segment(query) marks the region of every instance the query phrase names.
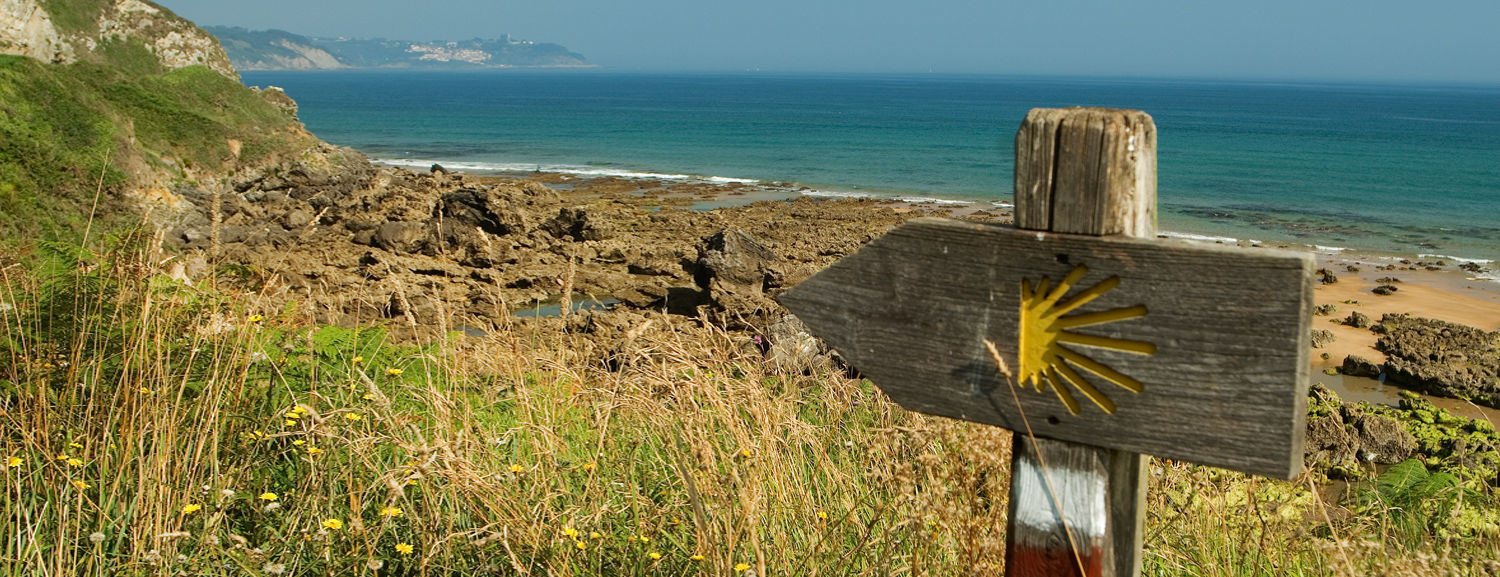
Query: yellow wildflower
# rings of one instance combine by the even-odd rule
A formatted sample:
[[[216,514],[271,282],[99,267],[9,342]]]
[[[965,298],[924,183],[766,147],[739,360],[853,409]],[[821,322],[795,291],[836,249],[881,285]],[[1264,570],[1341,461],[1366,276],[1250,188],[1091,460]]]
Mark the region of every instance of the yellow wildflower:
[[[827,513],[823,511],[819,511],[818,513],[817,511],[817,518],[821,520],[826,520],[828,519],[828,515]]]
[[[398,517],[403,515],[402,509],[392,506],[388,506],[380,510],[379,514],[388,517]]]
[[[562,531],[565,536],[571,538],[576,538],[579,534],[577,530],[570,526],[565,526]]]
[[[248,317],[247,320],[250,323],[256,323],[260,322],[264,320],[263,315],[255,314]]]
[[[79,449],[83,449],[84,447],[83,445],[75,442],[71,442],[67,445],[70,447]]]
[[[153,394],[154,391],[152,389],[144,387],[142,387],[138,389],[140,393],[147,395]]]
[[[658,552],[653,551],[648,554],[648,557],[653,560],[658,560],[663,556]]]
[[[363,356],[357,356],[352,359],[353,364],[357,364],[361,363],[365,360]],[[398,551],[400,548],[400,544],[398,544]]]
[[[298,422],[290,419],[284,422],[285,427],[286,426],[295,426]]]
[[[590,538],[595,540],[602,539],[602,535],[600,533],[596,532],[591,532],[590,534]]]
[[[743,457],[748,458],[752,456],[752,452],[748,449],[745,449],[740,452],[740,455]]]
[[[372,393],[365,393],[362,397],[363,399],[368,400],[373,400],[377,397]]]
[[[358,421],[362,419],[362,415],[355,413],[346,413],[344,416],[346,420],[353,421]]]
[[[185,515],[193,513],[201,509],[201,505],[197,504],[185,504],[181,509],[181,513]]]
[[[298,419],[303,415],[299,412],[295,411],[290,411],[283,416],[288,419]]]
[[[414,547],[410,544],[402,542],[395,545],[395,548],[398,553],[402,555],[411,555],[414,551]]]
[[[523,471],[523,467],[518,464],[513,464],[509,466],[509,470],[513,473],[519,473]]]
[[[83,460],[76,458],[69,458],[66,462],[68,465],[76,467],[83,465]]]
[[[699,554],[695,554],[691,556],[690,555],[690,559],[694,561],[703,561],[707,558],[703,555]]]
[[[22,465],[24,461],[20,457],[16,456],[10,456],[7,461],[7,467],[11,468],[18,467]]]
[[[734,566],[734,572],[743,572],[749,569],[750,565],[743,563],[739,563]]]
[[[264,492],[257,497],[261,500],[272,501],[278,500],[278,494],[271,492]]]
[[[343,522],[339,519],[333,518],[323,520],[322,525],[323,527],[332,530],[341,530],[343,527]]]
[[[73,486],[79,490],[85,490],[91,488],[91,485],[81,480],[72,480],[71,483]]]
[[[387,369],[386,370],[386,374],[390,376],[399,376],[404,372],[403,369],[392,367]]]
[[[297,439],[292,442],[293,445],[297,446],[301,446],[307,443],[306,442],[306,441],[302,439]]]
[[[595,470],[598,466],[593,462],[589,462],[582,465],[582,469],[587,472],[591,472]]]
[[[651,539],[650,538],[649,536],[644,536],[644,535],[640,537],[640,541],[644,543],[649,543]]]
[[[586,548],[586,544],[582,541],[575,541],[575,545],[577,549],[581,550],[585,550]]]
[[[315,455],[320,453],[323,451],[319,448],[315,447],[308,447],[306,451],[308,455]]]
[[[64,453],[65,454],[60,454],[57,458],[57,460],[61,461],[65,461],[69,459],[69,457]]]

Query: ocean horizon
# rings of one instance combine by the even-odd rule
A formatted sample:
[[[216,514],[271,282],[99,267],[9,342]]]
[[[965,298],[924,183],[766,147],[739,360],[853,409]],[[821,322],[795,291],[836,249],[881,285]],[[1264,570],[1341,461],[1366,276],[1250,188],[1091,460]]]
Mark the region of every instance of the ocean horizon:
[[[1325,251],[1353,250],[1383,255],[1493,262],[1500,254],[1500,86],[934,75],[678,74],[511,70],[479,72],[343,71],[327,72],[244,72],[245,84],[280,87],[299,103],[303,123],[322,139],[359,150],[378,162],[422,168],[435,164],[472,172],[558,172],[589,176],[761,184],[809,194],[1006,205],[1012,201],[1013,137],[1026,112],[1033,107],[1102,106],[1145,110],[1157,121],[1159,143],[1158,200],[1160,229],[1183,237],[1311,245]]]

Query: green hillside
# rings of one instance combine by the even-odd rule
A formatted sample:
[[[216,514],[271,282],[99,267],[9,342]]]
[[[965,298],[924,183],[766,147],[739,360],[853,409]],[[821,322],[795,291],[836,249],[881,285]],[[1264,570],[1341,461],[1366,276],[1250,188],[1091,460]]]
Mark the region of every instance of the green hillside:
[[[86,220],[98,190],[107,220],[129,221],[137,217],[125,207],[123,196],[127,189],[169,185],[226,172],[239,165],[255,164],[279,149],[307,146],[313,141],[291,114],[250,89],[202,65],[167,71],[139,41],[121,40],[100,45],[87,60],[69,64],[48,64],[20,56],[0,55],[0,230],[7,238],[70,235]]]

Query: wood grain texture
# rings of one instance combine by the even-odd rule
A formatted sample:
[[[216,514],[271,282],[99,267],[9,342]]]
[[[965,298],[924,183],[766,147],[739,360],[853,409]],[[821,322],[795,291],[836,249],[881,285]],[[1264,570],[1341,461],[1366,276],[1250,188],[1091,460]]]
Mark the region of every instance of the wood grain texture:
[[[1152,117],[1141,111],[1094,108],[1032,109],[1016,134],[1015,203],[1016,224],[1021,228],[1079,234],[1147,237],[1154,234],[1156,194],[1156,130]]]
[[[1091,235],[1117,234],[1137,238],[1150,238],[1155,235],[1156,141],[1154,121],[1142,111],[1078,109],[1033,109],[1017,132],[1017,228]],[[1144,530],[1144,512],[1147,482],[1146,458],[1138,453],[1061,441],[1041,440],[1035,443],[1044,452],[1109,464],[1103,473],[1106,486],[1105,523],[1111,542],[1095,574],[1134,577],[1140,573]],[[1025,459],[1032,450],[1032,441],[1019,431],[1013,436],[1014,459]],[[1026,535],[1027,530],[1011,521],[1008,536]],[[1015,575],[1048,575],[1045,571]],[[1054,185],[1057,174],[1068,175]],[[1024,174],[1027,194],[1022,196]],[[1019,498],[1013,485],[1012,499]],[[1021,143],[1027,143],[1024,155]],[[1013,461],[1013,469],[1021,463]]]
[[[1115,511],[1110,507],[1109,483],[1116,455],[1135,455],[1102,448],[1037,438],[1035,444],[1022,433],[1018,433],[1013,447],[1011,496],[1008,513],[1006,574],[1011,577],[1114,577],[1119,575],[1112,560],[1118,552],[1112,535]]]
[[[1080,347],[1088,357],[1143,382],[1145,390],[1137,395],[1097,378],[1090,380],[1119,405],[1112,416],[1085,401],[1081,415],[1070,415],[1052,392],[1020,391],[1021,401],[1037,435],[1288,479],[1301,469],[1301,442],[1308,364],[1312,260],[1308,254],[1197,243],[1030,232],[1009,227],[929,218],[909,222],[788,291],[780,299],[818,335],[904,407],[915,411],[1024,430],[1008,389],[983,343],[994,340],[1012,371],[1019,364],[1016,356],[1021,279],[1061,279],[1079,264],[1089,267],[1080,287],[1117,275],[1121,284],[1078,312],[1145,305],[1147,317],[1072,330],[1093,335],[1151,342],[1158,348],[1152,357]]]

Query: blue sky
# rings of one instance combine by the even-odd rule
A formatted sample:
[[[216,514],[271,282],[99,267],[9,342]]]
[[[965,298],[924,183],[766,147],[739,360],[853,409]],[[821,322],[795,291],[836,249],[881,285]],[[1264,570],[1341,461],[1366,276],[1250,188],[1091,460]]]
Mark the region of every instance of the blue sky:
[[[1500,0],[1324,0],[1227,2],[1174,0],[1135,2],[1088,0],[981,1],[975,0],[763,0],[729,3],[710,0],[429,0],[258,0],[252,3],[217,0],[158,0],[171,9],[199,23],[282,29],[307,35],[425,39],[459,39],[510,34],[520,38],[560,43],[585,55],[592,62],[613,70],[824,72],[919,72],[1268,79],[1346,81],[1500,83]]]

